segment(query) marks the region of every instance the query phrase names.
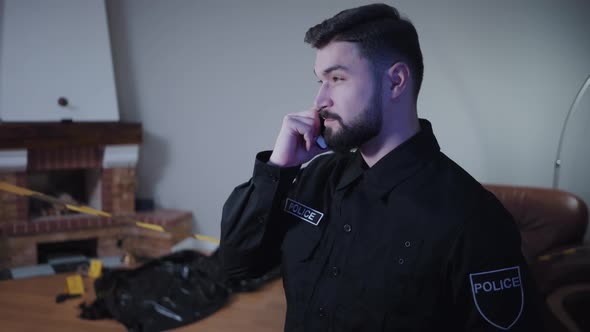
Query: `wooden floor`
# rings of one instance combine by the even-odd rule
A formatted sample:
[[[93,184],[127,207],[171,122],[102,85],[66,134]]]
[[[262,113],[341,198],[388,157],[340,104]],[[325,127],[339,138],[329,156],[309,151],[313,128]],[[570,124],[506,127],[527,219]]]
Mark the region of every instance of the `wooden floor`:
[[[55,304],[55,296],[64,291],[66,274],[56,275],[6,281],[0,281],[0,330],[14,332],[50,332],[54,331],[67,332],[91,332],[126,331],[125,327],[117,322],[112,320],[90,321],[77,318],[79,313],[78,304],[85,300],[89,302],[95,297],[92,288],[92,279],[85,278],[86,293],[83,299],[71,299],[59,304]],[[244,331],[274,332],[283,330],[286,306],[281,280],[270,283],[257,292],[238,294],[233,296],[229,304],[213,315],[201,321],[174,330],[174,332],[186,332],[213,331],[217,332]]]

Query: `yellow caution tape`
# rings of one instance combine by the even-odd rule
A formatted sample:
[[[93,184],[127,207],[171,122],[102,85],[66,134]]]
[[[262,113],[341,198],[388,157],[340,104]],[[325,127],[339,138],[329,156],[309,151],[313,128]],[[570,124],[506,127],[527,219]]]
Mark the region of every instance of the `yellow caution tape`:
[[[579,251],[582,250],[586,250],[590,247],[576,247],[572,248],[566,249],[556,253],[543,255],[536,258],[540,261],[547,261],[555,257],[570,255],[574,254]]]
[[[135,223],[137,226],[148,229],[155,230],[153,231],[165,232],[165,230],[162,226],[154,224],[152,224],[141,222],[139,222],[139,221]]]
[[[196,239],[205,241],[210,242],[215,244],[219,244],[220,242],[220,240],[215,238],[198,234],[195,234],[193,235]]]
[[[8,183],[0,181],[0,190],[23,196],[27,196],[54,204],[63,204],[68,210],[90,215],[108,217],[114,217],[109,213],[90,207],[81,205],[76,205],[62,202],[58,199],[50,196]],[[137,221],[133,221],[136,226],[154,231],[170,233],[163,226]],[[219,244],[221,240],[211,237],[198,234],[190,234],[194,237],[199,240],[207,241],[215,244]]]
[[[67,209],[85,214],[93,215],[98,216],[111,217],[111,214],[106,212],[101,211],[90,207],[84,206],[77,206],[69,204],[65,205]]]
[[[4,182],[0,182],[0,189],[8,192],[23,196],[29,196],[35,194],[36,192],[20,187]]]

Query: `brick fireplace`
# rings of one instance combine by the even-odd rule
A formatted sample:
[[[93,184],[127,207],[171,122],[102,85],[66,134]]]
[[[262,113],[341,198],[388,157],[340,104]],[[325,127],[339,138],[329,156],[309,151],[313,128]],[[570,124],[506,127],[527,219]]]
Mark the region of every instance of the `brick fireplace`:
[[[80,243],[85,240],[96,245],[95,251],[99,257],[122,254],[126,248],[123,244],[131,244],[145,256],[157,256],[167,252],[176,239],[171,235],[137,228],[130,224],[131,219],[171,227],[181,232],[190,232],[192,221],[191,212],[166,210],[139,213],[135,212],[136,166],[142,137],[140,124],[122,123],[11,123],[0,125],[0,180],[17,186],[24,187],[73,203],[83,204],[113,214],[112,218],[74,214],[59,205],[54,205],[6,192],[0,192],[0,268],[37,264],[41,256],[45,257],[47,253],[38,251],[55,244],[63,248],[73,248],[66,243]]]
[[[6,170],[0,173],[0,179],[6,182],[38,191],[54,196],[66,195],[71,196],[71,192],[60,192],[58,187],[48,191],[50,186],[38,188],[31,181],[31,174],[43,174],[50,182],[51,174],[60,171],[62,175],[62,182],[67,179],[67,170],[72,172],[72,181],[80,182],[79,176],[74,178],[74,172],[81,173],[86,173],[86,183],[92,182],[91,187],[87,188],[86,201],[74,201],[100,210],[104,210],[116,215],[133,213],[136,186],[135,167],[121,164],[105,167],[103,163],[106,148],[102,146],[40,149],[27,149],[27,162],[23,170]],[[30,216],[30,206],[39,202],[32,202],[29,198],[6,193],[0,193],[0,217],[5,221],[9,220],[20,221],[33,221],[44,218]],[[125,146],[129,151],[129,157],[133,158],[134,145]],[[132,165],[137,160],[129,159],[124,161]]]

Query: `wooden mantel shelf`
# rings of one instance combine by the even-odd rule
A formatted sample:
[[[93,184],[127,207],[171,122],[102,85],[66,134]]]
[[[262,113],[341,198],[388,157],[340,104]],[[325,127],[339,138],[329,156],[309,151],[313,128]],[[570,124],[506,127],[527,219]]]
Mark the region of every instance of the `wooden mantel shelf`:
[[[142,141],[142,128],[140,123],[104,122],[36,122],[18,123],[0,123],[0,149],[45,148],[69,147],[74,146],[140,144]]]

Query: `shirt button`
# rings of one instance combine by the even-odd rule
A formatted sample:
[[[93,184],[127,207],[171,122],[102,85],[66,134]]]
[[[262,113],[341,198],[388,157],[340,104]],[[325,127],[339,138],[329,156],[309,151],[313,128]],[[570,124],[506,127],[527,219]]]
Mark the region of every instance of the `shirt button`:
[[[401,257],[398,261],[398,262],[400,265],[404,263],[404,259],[402,258]]]
[[[336,266],[332,267],[331,272],[331,273],[333,277],[337,277],[339,275],[339,271],[338,267],[334,267]]]
[[[411,245],[410,241],[406,241],[405,243],[405,247],[410,247]]]
[[[343,228],[345,232],[349,233],[350,231],[351,233],[352,228],[350,224],[345,224]]]
[[[278,177],[273,174],[272,172],[268,172],[268,176],[272,179],[273,182],[278,182]]]
[[[319,317],[321,317],[322,318],[326,316],[325,310],[323,308],[319,308],[318,313]]]

